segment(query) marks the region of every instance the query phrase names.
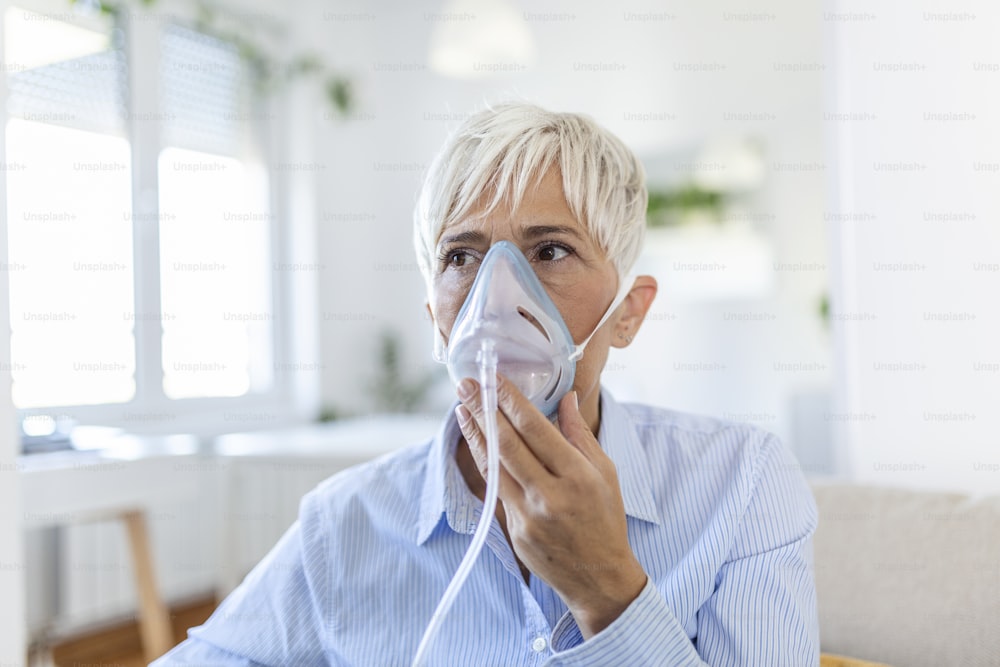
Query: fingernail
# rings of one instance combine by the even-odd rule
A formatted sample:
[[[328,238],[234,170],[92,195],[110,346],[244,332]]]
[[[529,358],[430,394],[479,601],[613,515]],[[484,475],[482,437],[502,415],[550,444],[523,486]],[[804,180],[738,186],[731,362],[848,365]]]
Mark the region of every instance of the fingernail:
[[[471,417],[471,413],[462,405],[457,405],[455,410],[456,417],[460,426],[465,426],[468,422]]]
[[[465,378],[458,384],[457,389],[458,396],[462,399],[465,400],[473,396],[475,389],[475,384],[473,380],[469,378]]]
[[[578,395],[577,391],[573,391],[572,393],[574,406],[577,410],[579,408]]]

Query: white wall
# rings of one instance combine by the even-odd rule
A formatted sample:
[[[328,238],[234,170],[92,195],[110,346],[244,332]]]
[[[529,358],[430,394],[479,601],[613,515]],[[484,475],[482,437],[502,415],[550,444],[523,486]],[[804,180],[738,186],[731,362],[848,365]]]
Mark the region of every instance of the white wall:
[[[20,483],[17,462],[20,446],[15,424],[15,414],[10,396],[10,374],[7,370],[0,372],[0,627],[3,631],[0,641],[0,665],[22,665],[25,659],[25,569],[21,520]],[[0,280],[0,333],[0,367],[9,368],[9,323],[6,294],[6,274]],[[0,223],[3,251],[0,256],[6,259],[6,224]]]
[[[21,529],[20,481],[16,462],[19,451],[19,439],[15,437],[15,417],[9,390],[9,372],[0,373],[5,389],[0,390],[0,625],[3,629],[3,635],[0,641],[0,665],[21,665],[25,659],[25,570],[23,544]],[[5,313],[0,319],[0,325],[7,332],[8,319]],[[9,364],[9,353],[0,353],[0,363]],[[0,231],[7,231],[0,225]]]
[[[0,639],[0,665],[22,665],[26,657],[25,586],[25,558],[21,525],[20,479],[17,464],[17,457],[20,452],[20,441],[16,424],[16,416],[11,397],[11,376],[8,272],[4,268],[0,273],[0,626],[3,630]],[[6,214],[0,212],[0,262],[5,268],[8,264]],[[0,71],[0,104],[6,104],[6,78]],[[0,178],[0,202],[6,202],[6,178]],[[0,155],[5,155],[5,138],[0,132]]]
[[[833,203],[831,233],[843,270],[836,283],[835,306],[845,317],[837,326],[843,344],[839,352],[844,373],[838,387],[842,418],[840,441],[849,454],[851,470],[858,479],[876,483],[990,491],[1000,489],[1000,307],[1000,46],[996,39],[1000,7],[991,3],[952,5],[921,1],[873,10],[848,2],[835,3],[842,19],[831,21],[837,58],[836,85],[837,110],[856,119],[837,122],[831,143],[836,152],[839,195]]]
[[[527,25],[537,45],[536,62],[523,71],[470,82],[445,79],[426,68],[429,40],[443,2],[427,0],[412,3],[306,2],[300,14],[318,45],[357,79],[360,105],[356,121],[345,123],[322,121],[316,157],[328,167],[321,174],[319,252],[326,266],[321,283],[324,400],[345,408],[361,411],[369,407],[364,385],[373,372],[375,333],[384,326],[407,332],[407,357],[422,369],[430,367],[431,330],[423,313],[423,290],[410,242],[411,209],[422,171],[451,126],[486,100],[518,95],[554,108],[587,112],[618,134],[644,157],[693,147],[709,137],[753,135],[766,144],[769,171],[763,192],[754,201],[755,220],[775,239],[777,262],[818,265],[813,271],[777,271],[777,291],[753,307],[775,313],[779,321],[765,325],[724,323],[722,314],[747,304],[724,303],[683,313],[677,337],[652,323],[643,335],[661,337],[660,354],[686,361],[706,350],[730,359],[729,371],[699,377],[699,382],[746,391],[690,392],[688,375],[658,387],[655,394],[630,396],[685,409],[766,415],[765,425],[787,436],[791,428],[787,402],[800,389],[827,385],[829,372],[828,342],[816,316],[816,302],[825,285],[827,263],[823,225],[824,190],[822,29],[816,6],[785,0],[758,3],[749,17],[743,3],[720,1],[664,7],[652,1],[621,4],[556,2],[527,6]],[[642,373],[643,360],[626,354],[611,360],[624,378],[622,390],[642,384],[626,376]],[[821,364],[828,369],[817,373],[774,372],[774,361]],[[676,309],[666,285],[653,309],[664,313]],[[612,71],[589,72],[580,65],[601,64]],[[634,120],[634,114],[661,114],[658,120]],[[634,20],[633,14],[660,13],[654,20]],[[568,15],[559,20],[541,20],[539,13]],[[377,163],[390,163],[395,170],[379,170]]]

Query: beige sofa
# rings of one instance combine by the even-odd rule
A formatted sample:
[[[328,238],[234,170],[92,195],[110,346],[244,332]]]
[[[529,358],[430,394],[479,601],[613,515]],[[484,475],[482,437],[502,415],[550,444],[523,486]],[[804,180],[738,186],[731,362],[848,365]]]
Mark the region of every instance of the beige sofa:
[[[815,570],[823,652],[885,663],[897,667],[923,667],[1000,665],[1000,495],[973,498],[957,494],[914,491],[825,482],[812,483],[821,519],[815,537]]]

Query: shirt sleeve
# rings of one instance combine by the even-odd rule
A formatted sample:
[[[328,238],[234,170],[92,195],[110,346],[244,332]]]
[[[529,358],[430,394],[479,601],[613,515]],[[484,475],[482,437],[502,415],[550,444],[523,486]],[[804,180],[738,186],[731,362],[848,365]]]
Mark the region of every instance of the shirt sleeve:
[[[731,553],[717,574],[715,591],[698,612],[697,637],[693,643],[651,579],[640,594],[616,620],[585,642],[571,614],[566,614],[554,629],[551,644],[554,655],[545,665],[552,667],[616,666],[666,664],[682,667],[745,665],[819,665],[818,622],[812,564],[812,537],[818,517],[812,493],[794,458],[775,436],[769,436],[760,447],[753,486]]]
[[[232,667],[285,666],[319,667],[330,664],[323,644],[325,621],[323,593],[329,590],[326,550],[326,533],[322,528],[321,509],[310,492],[301,501],[299,518],[265,557],[224,601],[205,623],[190,630],[188,639],[154,662],[151,667],[225,666]]]
[[[819,515],[811,490],[794,457],[775,436],[770,436],[761,448],[759,474],[729,557],[718,574],[716,591],[698,613],[698,649],[703,658],[712,665],[764,664],[819,665],[819,627],[814,578],[812,541]]]
[[[706,665],[702,661],[679,621],[668,607],[663,597],[650,579],[637,597],[615,621],[585,642],[571,613],[564,614],[554,629],[551,643],[554,654],[545,667],[590,667],[597,664],[606,667],[630,667],[636,665],[670,665],[674,667],[692,667]]]

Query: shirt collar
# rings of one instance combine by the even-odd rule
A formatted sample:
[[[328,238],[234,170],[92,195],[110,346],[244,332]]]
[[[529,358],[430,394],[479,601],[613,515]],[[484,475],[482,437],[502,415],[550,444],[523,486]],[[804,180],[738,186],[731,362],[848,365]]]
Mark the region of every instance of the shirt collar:
[[[661,521],[653,494],[653,480],[651,467],[643,445],[631,417],[625,407],[618,403],[603,386],[600,393],[601,407],[601,422],[598,435],[598,440],[602,448],[615,465],[619,479],[626,515],[638,519],[659,525]]]
[[[432,535],[444,516],[449,527],[455,532],[472,534],[482,510],[482,503],[468,489],[455,461],[455,454],[460,432],[454,412],[457,401],[446,414],[431,444],[422,491],[416,533],[416,542],[421,545]],[[627,411],[602,386],[600,395],[601,405],[601,423],[597,440],[617,468],[626,516],[660,525],[652,490],[652,477],[647,457]]]
[[[416,539],[418,544],[422,544],[428,539],[440,522],[442,515],[446,516],[449,524],[454,530],[459,524],[459,516],[468,514],[468,510],[463,511],[462,503],[458,502],[463,488],[475,500],[462,480],[454,455],[461,434],[457,422],[454,410],[458,404],[457,400],[447,412],[433,440],[429,451],[425,477],[420,500]]]

